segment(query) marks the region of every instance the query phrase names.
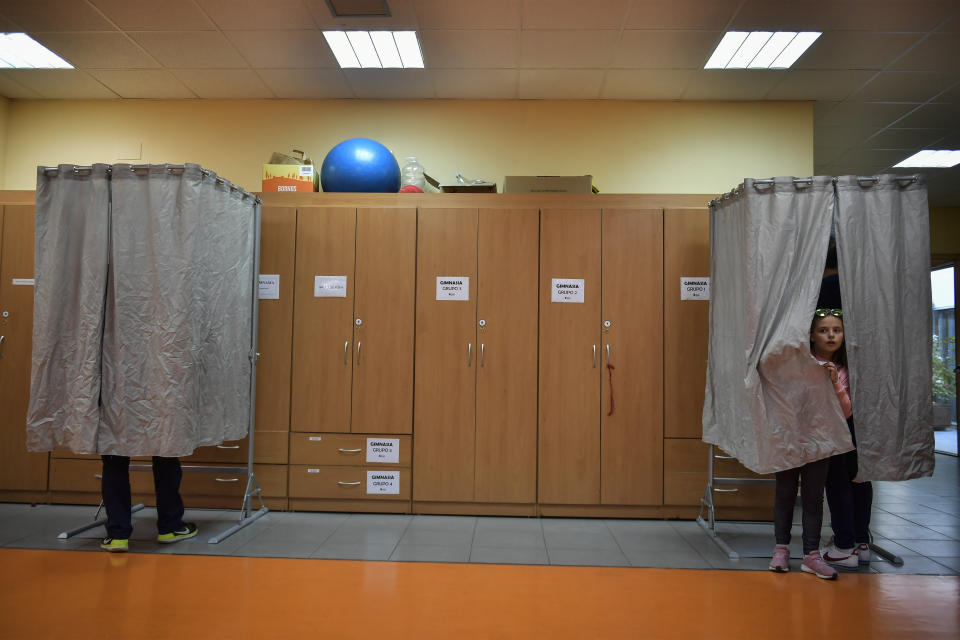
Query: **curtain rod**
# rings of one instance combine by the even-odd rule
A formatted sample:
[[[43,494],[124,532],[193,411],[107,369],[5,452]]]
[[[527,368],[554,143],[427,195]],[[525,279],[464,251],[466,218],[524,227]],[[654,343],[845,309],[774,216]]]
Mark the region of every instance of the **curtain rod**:
[[[744,185],[740,184],[734,189],[708,202],[708,206],[713,206],[724,200],[735,196],[741,193]],[[904,186],[916,183],[920,178],[919,174],[905,176],[895,176],[894,180]],[[855,176],[855,180],[862,185],[865,183],[876,183],[880,181],[880,176],[875,175],[871,176]],[[775,183],[775,178],[770,178],[766,179],[757,179],[752,182],[755,189],[759,185],[771,185]],[[811,184],[813,181],[813,176],[808,178],[793,178],[793,184]],[[831,177],[832,185],[836,185],[838,181],[838,177]]]
[[[135,165],[129,165],[129,171],[134,172],[148,170],[152,167],[164,167],[168,173],[178,172],[182,173],[186,168],[184,164],[174,165],[160,165],[139,164]],[[243,189],[223,178],[217,176],[215,179],[215,184],[229,186],[230,190],[241,193],[242,198],[251,197],[258,204],[262,203],[261,198]],[[92,172],[92,165],[72,165],[73,174],[88,173]],[[55,166],[48,166],[40,168],[46,176],[54,176],[59,174],[59,167]],[[201,175],[205,177],[216,176],[214,172],[200,167]],[[113,171],[113,165],[106,165],[106,172],[111,175]]]

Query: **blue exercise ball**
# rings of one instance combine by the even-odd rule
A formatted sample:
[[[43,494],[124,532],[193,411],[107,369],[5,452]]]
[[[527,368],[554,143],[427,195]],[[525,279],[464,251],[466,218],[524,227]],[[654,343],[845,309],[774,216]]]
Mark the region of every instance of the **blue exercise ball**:
[[[324,192],[369,192],[396,193],[400,187],[400,169],[397,161],[391,152],[379,142],[364,138],[354,138],[343,141],[332,148],[324,158],[320,172],[320,181]]]

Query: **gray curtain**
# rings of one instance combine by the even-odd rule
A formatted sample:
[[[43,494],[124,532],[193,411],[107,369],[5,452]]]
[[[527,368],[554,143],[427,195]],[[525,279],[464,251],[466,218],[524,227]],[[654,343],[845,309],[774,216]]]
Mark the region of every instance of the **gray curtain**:
[[[703,421],[703,440],[719,446],[756,473],[770,473],[795,467],[854,448],[838,401],[824,369],[810,356],[809,331],[823,272],[833,214],[833,186],[831,177],[819,176],[799,181],[789,177],[745,181],[734,193],[711,203],[711,270],[710,335]]]
[[[62,317],[76,313],[71,305],[35,307],[33,379],[27,436],[31,450],[47,450],[54,446],[66,446],[79,453],[178,456],[190,454],[195,447],[243,437],[250,427],[250,361],[256,224],[259,201],[196,165],[135,167],[119,164],[111,168],[109,230],[97,247],[109,246],[109,263],[101,282],[98,314],[74,340],[102,353],[102,369],[90,372],[67,369],[63,375],[83,379],[86,386],[98,389],[100,407],[68,439],[63,435],[71,431],[56,414],[72,415],[75,398],[46,383],[51,377],[47,353],[64,339],[49,331]],[[55,280],[63,266],[38,233],[37,254],[49,268],[34,270],[37,284]],[[48,215],[38,197],[37,220]],[[48,176],[38,173],[38,195]]]
[[[931,423],[932,401],[931,359],[932,331],[930,278],[929,217],[926,188],[921,179],[911,180],[891,174],[867,179],[848,176],[837,178],[837,217],[836,238],[843,303],[847,353],[850,364],[851,389],[858,448],[858,480],[901,480],[932,475],[934,467],[934,438]]]

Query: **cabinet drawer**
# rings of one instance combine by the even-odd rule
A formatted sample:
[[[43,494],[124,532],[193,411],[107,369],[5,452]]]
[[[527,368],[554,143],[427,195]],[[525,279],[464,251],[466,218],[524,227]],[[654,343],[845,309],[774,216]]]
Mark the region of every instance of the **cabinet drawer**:
[[[410,500],[410,472],[408,468],[390,469],[378,469],[355,466],[325,466],[291,465],[289,469],[289,480],[290,498],[346,499]],[[399,493],[395,494],[367,493],[368,472],[372,472],[399,473]]]
[[[101,484],[102,462],[98,459],[76,459],[52,458],[50,462],[50,491],[84,492],[101,493]],[[132,494],[153,493],[153,477],[151,473],[139,473],[131,472],[130,476],[131,490]],[[134,464],[143,462],[138,460]]]
[[[181,458],[182,462],[186,464],[211,463],[233,463],[246,464],[248,457],[248,438],[234,441],[226,441],[219,445],[206,446],[197,448],[192,455]],[[255,434],[255,462],[279,464],[286,463],[287,457],[288,431],[261,431],[257,430]]]
[[[363,434],[290,433],[290,464],[355,466],[378,465],[404,467],[409,467],[411,458],[411,437],[394,435],[382,436]],[[399,440],[398,463],[377,463],[367,460],[368,443],[373,445],[384,440]]]
[[[664,442],[664,504],[673,505],[698,505],[706,487],[709,445],[698,439],[680,439],[666,438]],[[739,486],[721,488],[737,488],[737,492],[720,492],[715,494],[714,498],[717,506],[769,508],[772,512],[774,486]],[[745,468],[735,459],[729,460],[715,460],[714,477],[762,478],[774,480],[774,475],[758,475]],[[715,448],[715,455],[725,455],[719,448]]]

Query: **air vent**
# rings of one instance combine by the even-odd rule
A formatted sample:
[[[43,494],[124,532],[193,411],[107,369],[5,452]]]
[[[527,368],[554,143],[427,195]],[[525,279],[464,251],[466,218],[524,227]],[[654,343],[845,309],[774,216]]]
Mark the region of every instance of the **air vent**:
[[[391,15],[386,0],[325,0],[334,18],[349,17],[388,17]]]

